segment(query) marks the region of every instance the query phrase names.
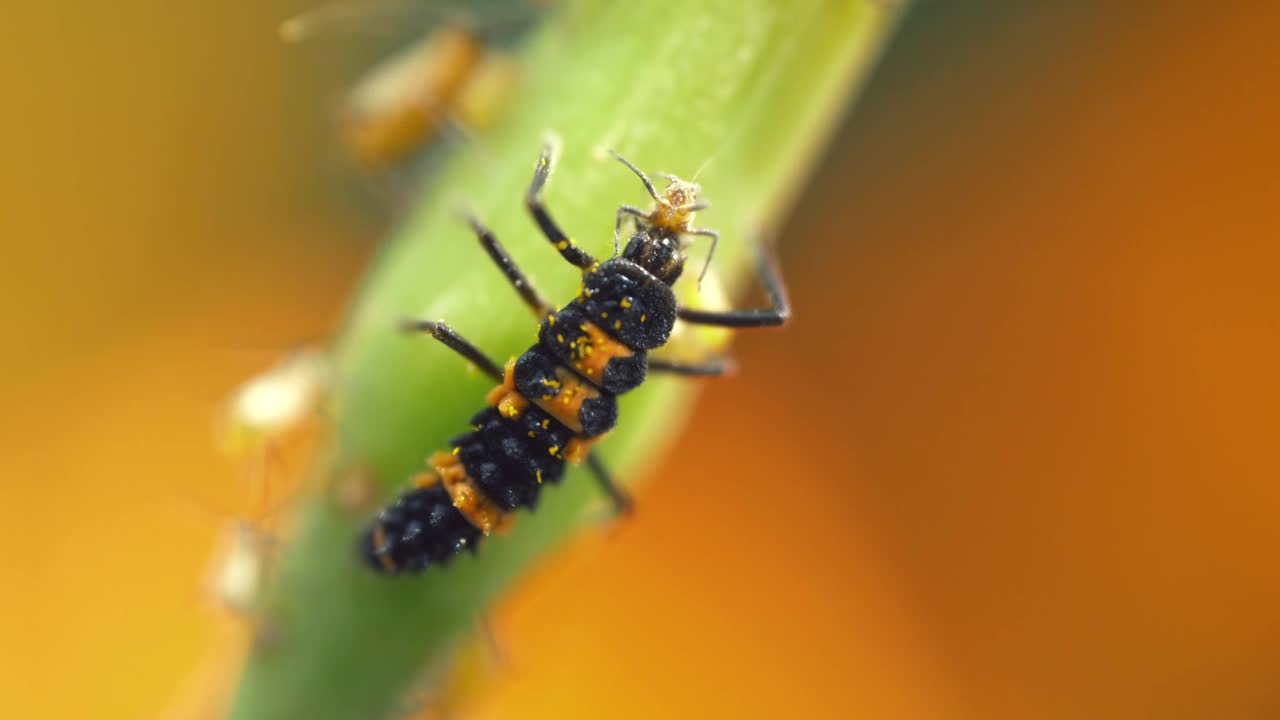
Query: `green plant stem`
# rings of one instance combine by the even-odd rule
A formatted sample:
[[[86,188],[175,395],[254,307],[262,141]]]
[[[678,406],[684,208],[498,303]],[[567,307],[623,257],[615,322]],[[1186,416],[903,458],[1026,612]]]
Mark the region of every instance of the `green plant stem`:
[[[576,470],[546,492],[536,513],[523,514],[513,533],[487,538],[478,554],[419,577],[387,578],[367,571],[355,558],[352,542],[368,514],[343,509],[330,490],[362,472],[372,474],[384,499],[404,487],[428,455],[464,429],[491,383],[428,338],[406,338],[394,329],[402,317],[442,319],[500,360],[518,354],[534,340],[535,324],[454,211],[465,206],[491,226],[547,297],[566,301],[580,279],[535,232],[521,202],[540,143],[549,130],[563,138],[563,152],[546,191],[550,208],[583,247],[600,257],[611,253],[615,206],[647,202],[637,180],[603,151],[613,147],[645,169],[698,177],[714,207],[698,219],[723,233],[715,269],[730,292],[751,281],[749,240],[757,229],[773,227],[799,188],[859,80],[874,62],[902,7],[888,1],[691,0],[676,7],[645,3],[580,3],[564,6],[536,32],[521,56],[527,79],[500,126],[473,145],[459,149],[427,186],[388,243],[363,286],[334,352],[340,376],[332,444],[311,470],[319,490],[304,502],[262,616],[261,646],[246,662],[231,716],[248,719],[361,720],[386,716],[433,661],[438,663],[481,612],[532,564],[581,527],[602,504],[594,484]],[[675,433],[695,391],[690,382],[661,378],[623,399],[621,425],[600,447],[623,482],[629,485]],[[681,297],[698,302],[691,280]]]

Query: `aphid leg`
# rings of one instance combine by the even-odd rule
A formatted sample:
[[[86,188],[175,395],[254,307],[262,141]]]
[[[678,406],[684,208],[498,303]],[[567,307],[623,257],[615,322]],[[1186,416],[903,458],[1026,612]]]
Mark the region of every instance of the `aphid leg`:
[[[762,246],[758,259],[757,274],[770,300],[771,307],[767,309],[752,309],[722,312],[704,311],[681,308],[677,311],[677,317],[689,323],[727,327],[755,327],[778,326],[784,324],[790,316],[790,308],[785,287],[777,269],[772,253]]]
[[[481,613],[477,618],[477,630],[483,641],[487,652],[494,665],[500,668],[504,668],[509,664],[500,638],[489,616]]]
[[[660,358],[648,358],[648,372],[660,372],[686,376],[716,377],[735,373],[737,368],[736,363],[732,357],[727,355],[712,358],[703,362],[689,363],[667,360]]]
[[[711,238],[712,242],[702,269],[698,276],[698,286],[700,290],[704,278],[709,269],[721,236],[717,231],[708,229],[690,229],[685,232],[686,235],[702,236]]]
[[[444,323],[426,321],[404,320],[401,326],[402,330],[409,332],[422,332],[429,333],[437,340],[471,362],[482,371],[500,383],[504,377],[504,372],[500,365]]]
[[[550,216],[541,198],[541,193],[550,173],[552,149],[551,144],[544,144],[534,174],[526,195],[526,205],[544,235],[568,262],[582,269],[590,268],[597,262],[592,256],[579,248],[558,226]]]
[[[596,452],[592,451],[587,454],[586,464],[604,493],[608,496],[614,507],[615,514],[621,516],[629,515],[634,510],[634,503],[629,494],[615,483],[610,472]]]
[[[617,210],[616,216],[614,240],[614,257],[621,255],[620,240],[620,235],[624,215],[630,215],[640,220],[646,220],[648,215],[644,210],[630,205],[621,205]]]
[[[272,499],[270,484],[270,478],[273,467],[279,470],[279,477],[287,477],[287,470],[283,453],[278,440],[272,439],[265,442],[262,451],[262,462],[259,470],[258,485],[258,491],[260,506],[259,510],[263,513],[270,513]]]
[[[475,232],[480,243],[526,304],[536,315],[542,316],[550,312],[551,306],[537,291],[496,237],[473,216],[467,215],[465,219]]]

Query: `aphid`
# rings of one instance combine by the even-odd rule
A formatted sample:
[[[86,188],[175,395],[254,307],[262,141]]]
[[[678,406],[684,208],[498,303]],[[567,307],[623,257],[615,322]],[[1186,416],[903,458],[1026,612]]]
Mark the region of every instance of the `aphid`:
[[[771,260],[762,252],[757,271],[771,302],[771,308],[720,312],[679,308],[671,286],[684,272],[686,236],[706,236],[718,242],[717,232],[691,226],[696,212],[708,206],[697,199],[698,186],[672,177],[661,195],[642,171],[615,153],[640,179],[655,205],[648,212],[625,204],[617,209],[613,257],[601,263],[579,247],[554,221],[540,198],[551,169],[551,147],[543,147],[525,202],[541,232],[566,261],[583,272],[580,294],[562,308],[552,310],[490,231],[474,218],[468,219],[480,242],[526,304],[543,319],[536,344],[503,368],[443,322],[417,321],[406,323],[407,330],[426,332],[500,382],[487,396],[488,406],[471,418],[471,431],[453,438],[450,450],[436,453],[427,460],[431,470],[416,477],[413,486],[376,517],[358,539],[359,553],[373,569],[386,573],[420,572],[433,565],[444,565],[465,548],[474,551],[483,537],[510,524],[514,510],[534,507],[544,485],[560,481],[566,462],[585,463],[620,512],[631,504],[592,448],[617,422],[617,396],[641,385],[649,371],[708,376],[724,373],[724,360],[687,363],[649,359],[648,353],[666,344],[677,321],[727,327],[777,326],[790,316],[784,288]],[[620,234],[624,215],[635,219],[635,231],[622,248]]]
[[[314,8],[281,23],[281,39],[294,44],[326,32],[374,23],[401,24],[413,13],[441,16],[439,24],[418,40],[364,72],[344,98],[338,115],[339,131],[350,155],[368,171],[386,170],[451,131],[464,137],[495,122],[519,80],[519,67],[512,55],[490,45],[485,36],[501,25],[523,26],[529,22],[528,11],[504,18],[487,13],[483,21],[467,20],[458,13],[399,0],[379,0],[375,2],[334,2]]]
[[[213,506],[207,501],[193,499],[193,507],[220,526],[218,539],[210,556],[201,586],[204,596],[218,607],[241,619],[256,619],[272,575],[279,538],[269,518],[271,513],[269,509],[242,512]]]
[[[205,581],[207,591],[220,605],[240,616],[253,616],[264,593],[271,570],[277,538],[265,518],[272,514],[269,477],[281,446],[322,410],[333,382],[333,371],[328,357],[318,350],[300,349],[289,354],[275,365],[245,382],[233,392],[216,419],[216,441],[224,451],[243,460],[246,472],[245,484],[256,509],[225,524]],[[224,517],[233,513],[219,513]]]
[[[483,48],[474,34],[462,27],[445,26],[432,32],[420,41],[382,62],[367,73],[348,95],[340,115],[341,132],[348,148],[357,161],[368,168],[380,168],[393,164],[432,139],[452,114],[455,102],[469,78],[482,61]]]
[[[208,593],[221,607],[240,617],[253,618],[259,609],[271,576],[277,538],[264,524],[248,520],[237,520],[225,524],[206,575],[205,586]]]
[[[216,430],[218,443],[224,451],[236,455],[252,453],[278,442],[319,412],[333,383],[333,371],[329,360],[323,352],[300,348],[289,354],[274,366],[247,381],[234,391],[218,416]]]
[[[260,502],[264,506],[268,503],[266,477],[272,465],[282,462],[281,452],[287,440],[297,437],[304,426],[321,412],[329,396],[333,380],[333,369],[327,356],[319,350],[301,349],[292,352],[274,366],[247,381],[235,390],[216,416],[214,426],[215,442],[222,451],[241,460],[245,468],[245,484],[250,488],[258,487],[261,493]]]

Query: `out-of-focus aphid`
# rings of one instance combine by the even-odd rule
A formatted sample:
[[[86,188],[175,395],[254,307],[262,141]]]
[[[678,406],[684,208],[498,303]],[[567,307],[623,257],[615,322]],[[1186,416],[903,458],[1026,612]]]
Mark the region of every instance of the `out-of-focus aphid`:
[[[385,24],[390,29],[416,11],[424,8],[423,0],[336,0],[307,10],[282,22],[279,28],[280,39],[288,43],[297,43],[319,35],[345,30],[367,29],[380,23]]]
[[[372,171],[386,170],[450,132],[465,137],[494,123],[519,80],[519,66],[511,56],[490,46],[476,28],[526,21],[530,14],[527,9],[507,18],[485,16],[473,22],[460,18],[457,13],[432,12],[443,17],[421,38],[367,71],[346,94],[339,112],[339,129],[350,153],[359,164]],[[336,28],[363,25],[398,13],[402,18],[424,8],[387,0],[363,3],[337,3],[317,8],[281,24],[281,37],[294,43]]]
[[[259,609],[267,587],[275,554],[277,537],[263,525],[253,521],[237,520],[225,524],[206,572],[204,586],[207,593],[219,606],[240,617],[253,618]]]
[[[254,514],[220,507],[204,499],[188,498],[190,507],[198,512],[207,523],[217,525],[219,529],[214,545],[198,588],[201,599],[241,620],[256,620],[271,574],[279,538],[268,519],[270,513]]]
[[[392,165],[433,140],[447,124],[466,124],[466,120],[456,117],[455,103],[470,77],[481,64],[484,51],[477,36],[462,27],[442,27],[371,69],[349,92],[340,113],[340,124],[344,140],[355,159],[369,169],[379,169]]]
[[[218,444],[224,451],[239,457],[270,451],[271,446],[321,412],[333,383],[333,369],[326,354],[318,350],[302,349],[294,351],[274,366],[246,382],[234,391],[219,416],[216,428]]]
[[[454,117],[467,128],[483,129],[492,126],[500,117],[513,90],[520,81],[520,67],[512,55],[488,49],[459,90],[454,107]]]
[[[269,480],[281,445],[309,421],[321,413],[333,383],[333,371],[328,357],[321,351],[304,349],[292,352],[274,366],[247,381],[234,391],[220,412],[215,426],[217,444],[226,452],[243,462],[251,509],[243,513],[218,513],[225,524],[205,578],[205,591],[220,605],[238,616],[252,617],[256,612],[270,576],[277,535],[266,520],[273,512]]]

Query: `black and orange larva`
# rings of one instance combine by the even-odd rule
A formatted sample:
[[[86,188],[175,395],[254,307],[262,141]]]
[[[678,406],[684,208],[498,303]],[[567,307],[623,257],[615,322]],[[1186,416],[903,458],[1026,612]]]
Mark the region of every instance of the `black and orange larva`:
[[[494,236],[474,218],[468,219],[480,242],[528,306],[543,318],[537,342],[504,369],[442,322],[409,321],[405,329],[427,332],[500,382],[488,395],[488,406],[471,418],[472,430],[451,440],[452,451],[437,452],[427,460],[431,470],[416,477],[413,485],[371,522],[358,541],[359,554],[375,570],[387,573],[420,572],[433,565],[443,565],[463,549],[475,550],[482,537],[507,525],[518,508],[534,508],[543,485],[560,481],[566,461],[585,463],[620,511],[629,508],[629,498],[614,485],[605,466],[590,449],[617,421],[616,396],[640,386],[649,371],[708,376],[723,374],[726,364],[722,357],[698,365],[650,359],[647,353],[666,344],[676,321],[728,327],[777,326],[790,315],[784,289],[771,260],[762,251],[757,271],[771,302],[771,308],[720,312],[680,308],[670,287],[681,275],[686,258],[684,236],[707,236],[713,240],[708,265],[719,235],[714,231],[690,227],[694,214],[709,205],[697,199],[698,185],[672,177],[661,195],[642,171],[615,153],[616,157],[638,175],[655,204],[650,212],[622,204],[616,213],[614,257],[601,263],[580,248],[556,225],[540,199],[551,168],[551,149],[543,147],[525,202],[540,230],[565,259],[584,273],[581,291],[569,304],[556,310],[543,300]],[[634,218],[635,230],[623,249],[619,242],[624,216]]]

